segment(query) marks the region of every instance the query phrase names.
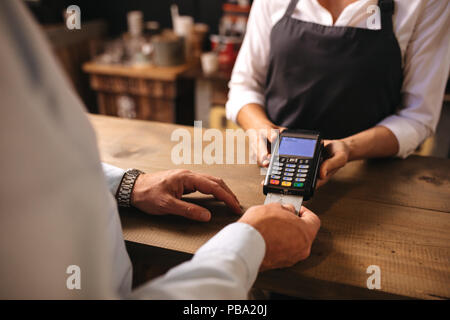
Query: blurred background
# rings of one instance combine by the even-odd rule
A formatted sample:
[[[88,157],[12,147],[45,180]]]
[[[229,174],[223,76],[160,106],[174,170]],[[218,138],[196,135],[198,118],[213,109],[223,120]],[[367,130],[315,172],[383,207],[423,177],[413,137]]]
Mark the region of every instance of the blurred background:
[[[51,44],[57,58],[68,75],[75,89],[84,102],[89,112],[127,118],[192,125],[194,120],[203,120],[203,126],[221,129],[238,127],[225,118],[225,106],[231,72],[246,30],[246,25],[252,2],[251,0],[113,0],[109,1],[75,0],[23,0],[41,25]],[[417,150],[417,154],[450,158],[450,87],[447,83],[447,91],[436,135],[430,138]],[[79,18],[81,28],[77,28],[76,13]],[[78,6],[79,12],[75,9],[69,10],[72,5]]]

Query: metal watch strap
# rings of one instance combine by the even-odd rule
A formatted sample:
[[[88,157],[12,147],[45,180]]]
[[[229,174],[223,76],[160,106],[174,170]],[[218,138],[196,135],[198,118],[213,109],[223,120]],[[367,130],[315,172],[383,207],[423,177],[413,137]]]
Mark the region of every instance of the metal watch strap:
[[[131,194],[138,176],[144,172],[137,169],[128,169],[125,173],[119,186],[116,196],[117,202],[119,207],[131,207]]]

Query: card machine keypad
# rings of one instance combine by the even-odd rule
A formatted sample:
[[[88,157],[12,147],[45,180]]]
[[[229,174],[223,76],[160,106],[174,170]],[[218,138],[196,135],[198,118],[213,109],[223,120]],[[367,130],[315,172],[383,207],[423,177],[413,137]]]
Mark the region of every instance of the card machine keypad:
[[[281,184],[283,186],[298,188],[299,190],[305,188],[306,181],[310,167],[310,159],[301,159],[293,157],[279,157],[278,161],[274,161],[270,174],[270,178],[269,183],[272,185],[277,186]]]

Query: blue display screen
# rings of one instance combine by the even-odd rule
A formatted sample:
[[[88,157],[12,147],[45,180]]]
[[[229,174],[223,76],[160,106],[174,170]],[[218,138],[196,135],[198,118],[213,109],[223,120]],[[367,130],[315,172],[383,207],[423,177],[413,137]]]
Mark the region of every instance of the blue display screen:
[[[312,139],[301,138],[291,137],[282,137],[279,148],[279,154],[282,155],[298,156],[303,157],[308,157],[312,158],[314,154],[316,142],[318,140]]]

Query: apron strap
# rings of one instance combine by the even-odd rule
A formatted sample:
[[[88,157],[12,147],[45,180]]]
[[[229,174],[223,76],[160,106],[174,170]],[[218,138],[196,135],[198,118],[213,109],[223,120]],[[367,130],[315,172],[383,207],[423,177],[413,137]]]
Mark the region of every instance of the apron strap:
[[[289,17],[292,16],[293,13],[299,1],[300,0],[291,0],[289,6],[288,6],[284,15],[285,17]]]
[[[381,19],[381,23],[382,23],[381,27],[384,32],[389,32],[393,31],[393,26],[392,17],[394,12],[395,6],[394,1],[392,0],[379,0],[378,5],[380,9]]]

